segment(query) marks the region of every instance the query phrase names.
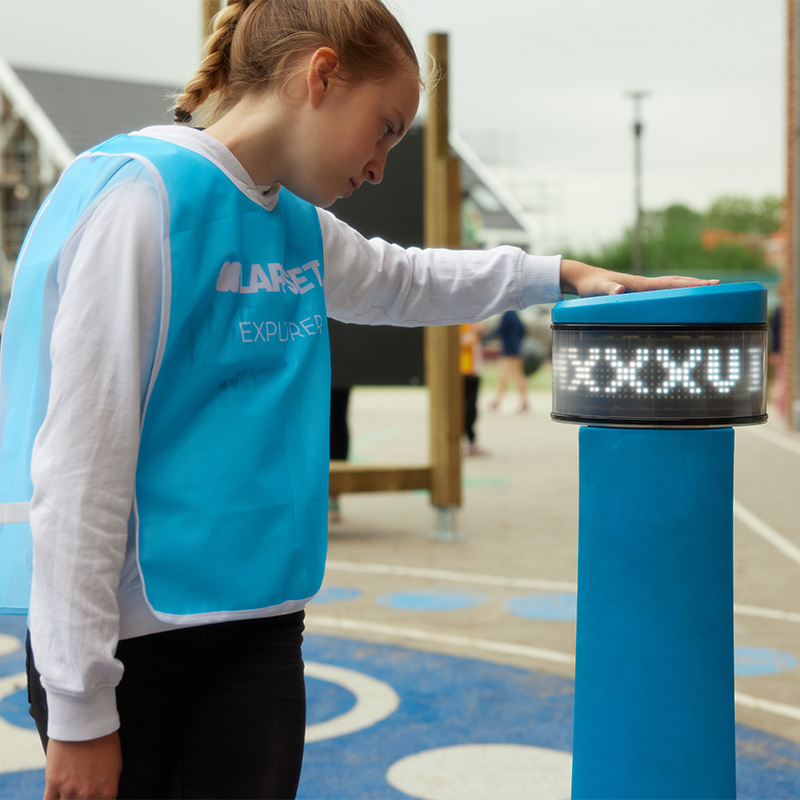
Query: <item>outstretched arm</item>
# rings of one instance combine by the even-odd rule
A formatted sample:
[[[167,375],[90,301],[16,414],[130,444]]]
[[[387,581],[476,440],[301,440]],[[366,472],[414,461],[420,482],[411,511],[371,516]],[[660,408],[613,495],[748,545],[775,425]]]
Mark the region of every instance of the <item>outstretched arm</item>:
[[[680,276],[646,277],[610,271],[588,265],[581,262],[563,259],[561,264],[560,281],[562,292],[581,296],[608,295],[663,289],[682,288],[718,284],[719,280],[706,280]]]

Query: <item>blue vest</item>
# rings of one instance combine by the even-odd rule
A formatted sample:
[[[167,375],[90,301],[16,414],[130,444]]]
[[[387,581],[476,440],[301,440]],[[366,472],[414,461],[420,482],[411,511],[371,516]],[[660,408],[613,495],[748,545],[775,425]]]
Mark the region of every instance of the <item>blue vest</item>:
[[[76,159],[35,219],[20,255],[3,340],[2,375],[5,409],[0,450],[0,609],[27,606],[28,570],[22,569],[30,544],[24,509],[31,496],[30,450],[45,413],[49,376],[48,341],[58,297],[57,274],[59,246],[103,193],[123,180],[150,180],[163,199],[164,307],[156,357],[144,406],[134,505],[139,563],[147,600],[159,618],[179,624],[250,615],[261,610],[289,609],[315,595],[321,584],[326,556],[330,380],[329,350],[324,299],[322,241],[316,209],[283,189],[271,213],[247,197],[212,163],[187,149],[149,137],[121,135]]]

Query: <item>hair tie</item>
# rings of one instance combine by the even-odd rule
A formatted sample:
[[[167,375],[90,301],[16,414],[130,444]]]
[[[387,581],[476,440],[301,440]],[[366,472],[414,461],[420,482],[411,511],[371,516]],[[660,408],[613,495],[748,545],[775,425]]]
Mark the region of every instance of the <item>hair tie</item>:
[[[192,118],[192,114],[180,107],[176,107],[174,113],[174,122],[180,124],[184,124],[189,122]]]

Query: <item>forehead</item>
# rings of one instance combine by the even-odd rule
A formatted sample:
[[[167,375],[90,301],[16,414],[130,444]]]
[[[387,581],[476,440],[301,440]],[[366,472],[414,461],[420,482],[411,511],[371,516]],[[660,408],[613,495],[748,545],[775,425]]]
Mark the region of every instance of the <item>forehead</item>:
[[[378,96],[388,106],[390,110],[401,115],[405,126],[409,126],[415,115],[419,104],[421,87],[418,77],[408,72],[404,71],[374,82],[373,86]]]

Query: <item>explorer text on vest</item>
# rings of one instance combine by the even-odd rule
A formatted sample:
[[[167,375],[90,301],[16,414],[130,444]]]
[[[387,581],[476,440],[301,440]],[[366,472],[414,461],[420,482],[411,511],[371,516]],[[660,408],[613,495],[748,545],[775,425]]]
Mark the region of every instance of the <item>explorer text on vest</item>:
[[[322,285],[319,261],[315,259],[299,267],[286,270],[280,263],[267,263],[266,271],[260,264],[252,264],[249,269],[249,283],[244,283],[245,270],[240,262],[224,262],[215,287],[218,292],[253,293],[260,291],[275,292],[288,291],[294,294],[303,294]]]
[[[246,321],[239,323],[242,343],[253,343],[259,341],[267,342],[274,338],[281,342],[292,341],[296,339],[323,333],[323,318],[318,315],[314,315],[298,322]]]

